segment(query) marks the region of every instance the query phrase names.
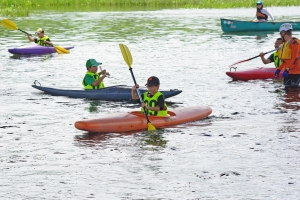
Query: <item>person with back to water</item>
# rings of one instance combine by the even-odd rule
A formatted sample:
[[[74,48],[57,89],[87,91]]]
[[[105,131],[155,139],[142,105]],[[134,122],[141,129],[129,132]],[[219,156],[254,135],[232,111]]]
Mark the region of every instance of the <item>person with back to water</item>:
[[[50,39],[49,37],[44,34],[44,30],[41,28],[39,28],[36,32],[36,33],[38,37],[39,38],[32,38],[30,34],[27,34],[28,39],[30,42],[34,42],[38,44],[38,45],[45,46],[53,46],[53,44]]]
[[[109,73],[104,70],[103,70],[98,73],[97,74],[98,68],[98,66],[102,64],[103,63],[98,62],[94,59],[89,59],[88,61],[87,59],[86,65],[87,71],[83,79],[82,84],[86,90],[93,89],[105,88],[103,81],[105,77],[109,76]]]
[[[141,102],[142,111],[144,114],[144,109],[145,107],[148,111],[148,115],[161,116],[167,116],[167,106],[165,102],[164,96],[161,92],[157,91],[159,90],[160,83],[159,79],[155,76],[150,76],[152,77],[149,77],[145,86],[147,86],[148,91],[140,95],[143,101],[144,102]],[[132,93],[131,91],[132,99],[134,100],[138,100],[139,98],[136,89],[139,88],[139,85],[136,85],[132,87]]]
[[[293,31],[292,25],[288,23],[285,23],[280,26],[279,32],[281,37],[283,41],[283,45],[282,46],[278,51],[278,58],[282,60],[282,63],[278,68],[275,73],[275,75],[277,78],[281,70],[285,70],[284,71],[282,75],[284,78],[284,82],[285,88],[292,87],[300,87],[300,41],[299,39],[292,36],[292,29]]]
[[[279,66],[282,62],[278,57],[278,49],[282,43],[282,38],[277,38],[275,42],[275,49],[277,49],[277,51],[270,55],[267,59],[263,56],[266,54],[262,52],[258,55],[260,56],[262,61],[264,64],[268,64],[274,62],[275,68],[278,68]]]
[[[263,8],[263,2],[260,0],[258,0],[256,3],[257,10],[256,13],[256,18],[253,20],[252,21],[264,22],[268,21],[268,17],[270,17],[274,24],[274,19],[271,13],[265,8]]]

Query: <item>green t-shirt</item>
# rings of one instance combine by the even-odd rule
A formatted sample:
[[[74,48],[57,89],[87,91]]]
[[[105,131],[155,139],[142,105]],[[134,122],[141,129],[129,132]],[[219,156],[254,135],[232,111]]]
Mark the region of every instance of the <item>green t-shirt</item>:
[[[86,84],[91,85],[92,85],[92,83],[96,80],[90,75],[85,75],[84,80]]]

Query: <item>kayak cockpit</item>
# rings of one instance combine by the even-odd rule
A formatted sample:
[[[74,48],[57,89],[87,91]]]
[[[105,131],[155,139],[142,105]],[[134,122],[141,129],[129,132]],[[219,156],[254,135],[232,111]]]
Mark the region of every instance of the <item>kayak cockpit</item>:
[[[170,111],[168,111],[168,115],[166,116],[153,116],[149,115],[148,117],[151,119],[158,119],[165,118],[176,117],[176,114],[174,112]],[[128,113],[130,113],[130,114],[140,117],[145,117],[145,115],[140,111],[133,111]]]

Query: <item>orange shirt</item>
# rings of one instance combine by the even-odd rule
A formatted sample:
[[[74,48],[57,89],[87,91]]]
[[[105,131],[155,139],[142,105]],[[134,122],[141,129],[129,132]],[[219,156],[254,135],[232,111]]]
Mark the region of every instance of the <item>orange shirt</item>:
[[[300,40],[296,39],[298,38],[293,38],[289,45],[289,46],[291,49],[291,59],[283,59],[283,61],[281,65],[279,67],[280,70],[284,70],[287,68],[289,68],[289,74],[299,74],[300,76]]]

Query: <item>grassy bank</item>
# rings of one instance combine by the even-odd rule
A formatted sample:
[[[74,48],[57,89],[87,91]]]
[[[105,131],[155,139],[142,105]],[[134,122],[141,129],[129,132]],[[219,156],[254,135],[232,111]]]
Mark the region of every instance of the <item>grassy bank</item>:
[[[111,8],[120,8],[121,11],[122,8],[135,7],[145,8],[150,7],[161,8],[227,8],[250,7],[255,7],[255,0],[42,0],[0,0],[0,16],[28,16],[31,10],[45,8],[45,10],[50,9],[54,9],[58,7],[63,7],[74,8],[74,11],[80,8],[88,7],[99,8],[107,8],[108,11]],[[291,0],[287,1],[277,0],[267,0],[263,1],[266,6],[300,6],[300,0]]]

